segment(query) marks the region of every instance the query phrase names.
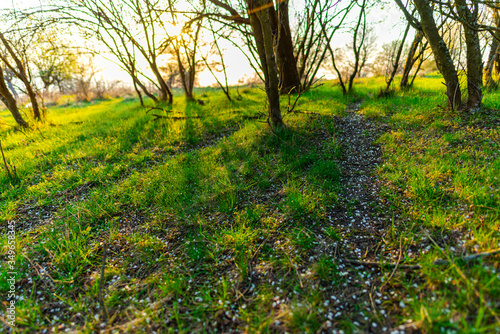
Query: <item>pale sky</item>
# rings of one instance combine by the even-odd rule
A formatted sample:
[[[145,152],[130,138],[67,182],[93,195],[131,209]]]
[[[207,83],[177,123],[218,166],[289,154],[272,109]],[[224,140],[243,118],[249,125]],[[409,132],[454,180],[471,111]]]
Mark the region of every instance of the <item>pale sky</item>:
[[[402,16],[398,8],[391,4],[382,9],[373,9],[369,16],[369,22],[374,22],[374,31],[377,37],[377,44],[379,47],[384,43],[400,38],[401,32],[405,27]],[[226,70],[228,75],[229,84],[237,84],[239,79],[245,77],[253,77],[254,73],[245,56],[228,41],[220,40],[219,42],[225,53]],[[97,65],[101,70],[97,77],[103,77],[109,80],[121,80],[125,82],[130,82],[129,76],[124,72],[115,64],[101,57],[96,60]],[[0,0],[0,8],[13,8],[20,9],[24,7],[30,7],[43,5],[48,3],[48,1],[40,0]],[[212,76],[207,70],[198,74],[200,84],[203,86],[214,84],[215,82]],[[350,37],[346,34],[334,36],[334,42],[335,46],[342,46],[350,41]],[[328,73],[325,77],[331,77]]]

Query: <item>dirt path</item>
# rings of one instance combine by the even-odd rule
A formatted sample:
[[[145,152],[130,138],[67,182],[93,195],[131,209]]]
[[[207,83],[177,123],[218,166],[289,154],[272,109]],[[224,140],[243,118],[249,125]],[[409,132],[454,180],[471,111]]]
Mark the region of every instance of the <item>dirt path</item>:
[[[336,243],[334,255],[340,272],[346,279],[339,289],[332,291],[337,311],[330,320],[335,321],[344,318],[361,325],[357,328],[364,328],[367,333],[393,333],[406,332],[405,327],[394,328],[395,321],[405,306],[404,300],[411,297],[392,288],[386,281],[393,275],[391,267],[383,269],[378,266],[364,265],[360,262],[395,263],[400,253],[399,249],[386,250],[384,240],[393,222],[398,223],[399,216],[388,208],[380,194],[381,183],[376,174],[377,166],[383,163],[381,147],[374,142],[383,133],[388,131],[388,127],[366,119],[359,113],[362,101],[349,105],[345,117],[335,117],[338,131],[336,135],[342,146],[343,156],[340,162],[342,172],[340,181],[342,189],[339,204],[328,213],[333,226],[340,232],[340,240]]]
[[[380,195],[380,183],[376,175],[376,168],[382,161],[382,155],[381,148],[373,142],[387,129],[364,119],[358,112],[362,102],[356,102],[347,108],[347,115],[337,120],[337,127],[340,131],[337,135],[343,150],[343,156],[340,162],[342,172],[340,181],[343,189],[341,196],[341,205],[337,207],[332,217],[337,224],[347,231],[355,233],[355,238],[346,238],[351,252],[345,256],[360,259],[369,259],[373,257],[373,245],[380,243],[382,234],[392,218],[392,214],[386,210],[382,210],[384,205]]]

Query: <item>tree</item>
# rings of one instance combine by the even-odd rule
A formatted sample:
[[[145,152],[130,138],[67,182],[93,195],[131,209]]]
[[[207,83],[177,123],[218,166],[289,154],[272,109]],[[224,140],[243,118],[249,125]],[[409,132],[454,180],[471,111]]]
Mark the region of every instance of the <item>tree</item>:
[[[96,67],[94,63],[94,54],[88,54],[86,59],[79,61],[74,70],[73,80],[75,87],[76,93],[78,100],[85,102],[91,101],[92,97],[92,83],[96,74],[99,71]]]
[[[267,16],[266,21],[271,30],[275,58],[274,63],[276,63],[279,76],[279,90],[280,94],[287,94],[291,92],[297,92],[301,90],[301,82],[297,68],[297,63],[294,54],[294,50],[289,17],[289,5],[288,1],[277,1],[276,6],[272,0],[266,1],[262,8],[256,5],[260,1],[245,1],[245,8],[249,14],[249,19],[244,17],[235,9],[226,3],[218,0],[208,0],[219,9],[230,14],[228,15],[218,12],[209,12],[210,8],[206,7],[206,12],[202,14],[199,18],[206,17],[216,17],[228,21],[237,25],[242,25],[251,26],[253,37],[255,32],[251,17],[254,13],[247,8],[254,7],[254,12],[259,12],[258,17],[264,12]],[[259,54],[257,45],[249,45],[251,53],[253,51]],[[233,24],[232,28],[237,29],[245,35],[246,30],[237,28]],[[267,71],[262,67],[263,72]]]
[[[279,95],[279,88],[278,69],[274,53],[274,38],[269,16],[274,12],[271,9],[274,3],[270,0],[246,0],[249,15],[253,33],[265,79],[265,87],[268,103],[268,123],[274,128],[276,128],[284,126],[281,114]]]
[[[348,81],[348,91],[352,90],[354,80],[366,62],[367,58],[367,52],[364,53],[365,57],[362,57],[363,47],[367,33],[366,10],[367,0],[363,0],[359,6],[360,12],[357,22],[353,31],[352,42],[352,48],[354,55],[354,61],[352,73],[350,75]]]
[[[295,55],[303,90],[309,89],[315,81],[318,72],[329,52],[331,53],[331,43],[335,34],[343,25],[347,18],[350,11],[355,5],[355,1],[350,1],[344,6],[340,6],[338,1],[328,0],[306,0],[303,13],[298,14],[297,30],[295,33]]]
[[[20,97],[19,96],[15,88],[13,83],[14,75],[8,68],[4,68],[5,74],[4,72],[4,77],[8,87],[16,100]]]
[[[177,88],[181,88],[180,77],[179,69],[177,60],[172,56],[172,57],[167,60],[164,61],[162,67],[161,65],[160,69],[165,76],[166,74],[166,81],[168,85],[171,89]]]
[[[415,34],[414,38],[409,48],[404,65],[400,86],[401,89],[405,89],[412,86],[414,80],[422,65],[426,58],[424,55],[428,45],[423,32],[421,30],[417,30]],[[413,77],[411,81],[409,80],[410,74],[416,63],[417,65]]]
[[[34,53],[32,57],[32,62],[37,72],[38,76],[42,82],[45,93],[48,93],[52,86],[57,86],[61,93],[64,89],[64,84],[71,81],[74,71],[77,67],[77,55],[74,49],[67,45],[65,45],[54,30],[45,29],[44,31],[38,32],[34,46]]]
[[[477,108],[481,107],[482,97],[483,66],[482,59],[482,55],[478,31],[478,25],[479,5],[477,1],[473,1],[469,4],[466,0],[455,0],[454,7],[462,23],[464,30],[466,48],[467,70],[467,79],[468,97],[467,108]],[[450,2],[450,9],[453,9]]]
[[[330,54],[330,58],[332,62],[332,66],[337,76],[344,95],[352,91],[355,78],[359,76],[367,64],[370,57],[375,48],[376,37],[373,33],[373,30],[368,27],[366,20],[366,12],[368,8],[368,1],[364,0],[360,3],[354,0],[351,4],[359,7],[359,13],[356,18],[354,25],[351,29],[352,37],[352,42],[348,44],[343,48],[338,48],[334,50],[330,43],[331,38],[328,38],[327,48]],[[327,35],[327,29],[323,26],[323,33]],[[352,7],[349,7],[347,11],[351,11]],[[352,57],[347,55],[352,54]]]
[[[274,10],[275,6],[269,7],[269,18],[271,23],[273,36],[276,47],[276,60],[279,77],[280,94],[288,94],[292,92],[297,92],[301,91],[301,82],[294,53],[294,48],[292,38],[292,32],[290,28],[289,11],[289,1],[277,1],[277,10]]]
[[[492,89],[496,89],[498,85],[493,76],[496,68],[496,74],[500,73],[500,11],[499,13],[500,7],[491,8],[492,19],[493,23],[497,30],[492,30],[491,37],[489,54],[484,71],[484,83],[487,88]],[[500,5],[498,1],[494,1],[494,5]]]
[[[149,91],[141,77],[153,84],[159,92],[159,100],[171,103],[173,102],[173,94],[161,74],[159,60],[159,56],[163,53],[165,45],[162,41],[171,37],[166,26],[169,21],[165,11],[160,9],[169,7],[171,0],[163,3],[146,0],[126,0],[120,1],[88,0],[61,0],[52,12],[59,16],[60,21],[72,24],[84,30],[88,38],[95,37],[106,47],[109,52],[116,56],[122,67],[131,77],[136,91],[140,89],[157,103],[158,99]],[[155,79],[148,78],[139,68],[136,58],[138,54],[142,55]],[[161,31],[164,38],[157,38]]]
[[[220,60],[219,62],[213,61],[210,64],[208,60],[209,55],[205,56],[202,53],[201,57],[206,67],[212,75],[215,80],[224,93],[226,97],[229,101],[233,101],[232,100],[229,89],[228,79],[226,67],[224,59],[223,53],[219,44],[218,40],[218,36],[221,36],[220,29],[216,30],[212,22],[209,18],[208,21],[213,39],[212,46],[210,50],[210,55],[217,54]],[[224,76],[224,84],[221,81],[215,73],[216,72],[222,72]],[[220,70],[216,69],[217,66],[220,66]],[[225,36],[226,40],[230,37]]]
[[[384,75],[386,80],[386,89],[381,93],[388,94],[391,90],[391,85],[396,75],[396,74],[400,73],[403,66],[403,62],[401,57],[405,48],[405,41],[408,35],[410,28],[409,24],[404,32],[401,40],[396,40],[382,45],[382,49],[379,53],[374,63],[373,70],[376,75]]]
[[[202,21],[201,20],[190,23],[192,24],[184,26],[180,34],[172,39],[173,50],[177,61],[179,77],[187,100],[190,101],[194,101],[193,90],[198,67],[197,54],[200,41],[200,33],[202,25]]]
[[[17,105],[16,100],[11,92],[7,86],[4,75],[4,71],[0,66],[0,99],[5,105],[8,108],[18,125],[24,128],[28,128],[28,123],[24,120],[18,109]]]
[[[400,0],[395,0],[397,4],[403,12],[408,21],[415,29],[420,30],[425,34],[426,38],[430,45],[438,68],[444,78],[447,90],[448,106],[451,108],[460,108],[462,100],[459,80],[457,71],[454,64],[449,50],[440,33],[434,17],[434,11],[428,0],[413,0],[414,4],[420,16],[420,22],[412,16]]]
[[[35,120],[41,121],[42,117],[42,111],[38,103],[36,92],[31,82],[31,77],[25,60],[23,60],[23,55],[27,55],[26,49],[22,50],[17,50],[14,46],[12,42],[8,40],[4,33],[0,32],[0,41],[3,45],[5,49],[5,53],[0,51],[0,59],[4,64],[17,78],[23,82],[28,96],[30,100]]]
[[[401,55],[402,55],[408,33],[410,29],[410,25],[408,24],[405,30],[401,41],[396,41],[393,46],[391,51],[389,59],[389,67],[386,73],[386,87],[385,92],[389,92],[391,88],[391,85],[398,71],[401,67]]]

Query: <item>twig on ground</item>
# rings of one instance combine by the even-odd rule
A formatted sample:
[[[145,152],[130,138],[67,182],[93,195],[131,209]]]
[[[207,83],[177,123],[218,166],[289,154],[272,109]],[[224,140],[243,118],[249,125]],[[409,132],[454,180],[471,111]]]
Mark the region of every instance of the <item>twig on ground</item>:
[[[379,289],[381,292],[385,285],[387,285],[394,275],[397,270],[401,260],[403,251],[402,246],[402,237],[401,235],[400,239],[399,256],[396,264],[392,272],[389,277]]]
[[[493,255],[500,254],[500,249],[497,249],[489,251],[475,254],[457,258],[455,258],[462,261],[467,262],[473,261],[478,259]],[[450,260],[438,259],[433,262],[433,264],[438,265],[445,265],[450,263]]]
[[[43,273],[38,269],[42,269],[38,263],[34,262],[25,254],[23,254],[23,255],[28,261],[35,270],[40,278],[44,277],[45,276],[49,278],[49,281],[52,289],[54,290],[55,288],[54,283],[54,279],[47,273]],[[44,280],[41,281],[45,284],[43,285],[47,285],[46,281]]]
[[[178,116],[172,117],[155,114],[151,114],[151,115],[157,118],[153,120],[164,119],[178,120],[189,119],[196,119],[205,117],[207,116],[194,116],[186,117]]]
[[[321,115],[321,113],[309,111],[304,111],[296,110],[298,111],[293,110],[293,112],[297,114],[297,113],[308,114]]]
[[[106,242],[103,242],[103,253],[101,269],[100,275],[99,288],[98,297],[98,301],[102,308],[105,319],[106,321],[110,320],[109,315],[104,299],[104,295],[103,294],[105,273],[106,257],[107,253],[106,252]]]
[[[374,262],[366,261],[362,261],[351,259],[341,259],[344,261],[352,264],[369,266],[378,267],[384,267],[395,268],[397,264],[389,263]],[[401,269],[414,270],[418,270],[423,268],[419,265],[399,265],[397,266]]]
[[[156,107],[149,107],[151,108],[147,110],[146,113],[147,114],[152,111],[154,110],[158,110],[163,111],[167,113],[168,112],[174,112],[171,110],[166,110],[162,108]]]
[[[500,323],[500,319],[495,311],[488,304],[482,295],[478,291],[470,282],[462,271],[450,257],[447,253],[442,250],[436,242],[426,230],[422,229],[422,230],[436,247],[447,257],[447,260],[438,260],[434,261],[434,264],[439,261],[438,265],[439,264],[450,264],[456,270],[459,275],[463,280],[466,286],[470,288],[486,309],[490,310],[491,314],[495,317],[496,321]],[[471,259],[469,261],[488,255],[500,253],[500,249],[484,253],[475,254],[475,256],[467,256]]]
[[[419,270],[423,267],[419,265],[400,265],[398,264],[377,262],[363,261],[351,259],[342,259],[342,260],[353,264],[369,266],[380,267],[387,267],[392,268],[399,267],[400,269],[415,270]],[[500,249],[496,249],[496,250],[475,254],[463,257],[458,257],[454,260],[460,260],[466,262],[477,260],[481,258],[493,255],[500,254]],[[454,262],[449,259],[447,260],[443,259],[438,259],[433,262],[434,265],[444,265],[449,264]]]
[[[269,238],[269,233],[268,235],[260,244],[257,248],[250,260],[248,264],[248,268],[249,278],[252,279],[252,273],[253,269],[252,264],[256,257],[258,252],[263,245]]]

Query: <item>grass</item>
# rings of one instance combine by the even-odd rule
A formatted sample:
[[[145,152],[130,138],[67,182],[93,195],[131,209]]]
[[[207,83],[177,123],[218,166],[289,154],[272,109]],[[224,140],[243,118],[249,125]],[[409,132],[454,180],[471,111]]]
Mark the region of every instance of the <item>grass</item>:
[[[500,206],[500,182],[497,175],[500,167],[500,121],[498,93],[485,95],[484,106],[480,112],[464,115],[446,111],[436,107],[442,98],[437,94],[428,95],[437,90],[440,83],[436,78],[418,82],[416,89],[385,100],[367,100],[364,104],[365,116],[374,118],[390,126],[391,130],[380,137],[379,142],[383,146],[385,162],[378,170],[380,176],[386,180],[385,194],[395,211],[401,211],[408,219],[407,223],[398,226],[398,233],[392,239],[393,244],[397,242],[399,235],[403,235],[406,249],[412,249],[414,254],[406,261],[422,263],[422,272],[415,287],[402,275],[391,284],[401,284],[416,297],[407,303],[407,310],[402,314],[412,319],[425,332],[498,332],[498,302],[495,302],[500,286],[498,282],[498,258],[465,263],[459,260],[462,254],[486,251],[499,248]],[[451,263],[444,268],[435,266],[432,262],[438,258],[448,259]],[[422,298],[423,294],[432,298]]]
[[[295,113],[284,115],[287,128],[274,133],[258,115],[264,114],[263,93],[259,88],[241,90],[241,99],[229,103],[219,91],[198,92],[207,103],[204,107],[177,99],[171,110],[162,115],[186,118],[176,120],[162,118],[157,121],[132,99],[50,108],[48,122],[27,133],[16,132],[6,123],[0,130],[0,137],[8,161],[17,169],[18,180],[10,180],[5,173],[0,173],[0,223],[16,220],[16,319],[18,332],[71,331],[90,333],[98,331],[165,332],[207,332],[224,331],[313,333],[331,328],[352,332],[378,331],[411,323],[424,332],[492,332],[498,329],[498,255],[475,262],[460,262],[461,255],[499,248],[499,239],[499,113],[498,93],[485,94],[485,110],[469,116],[444,111],[435,106],[444,101],[439,78],[417,80],[415,89],[382,99],[373,97],[384,83],[378,79],[361,80],[356,86],[356,95],[343,97],[339,88],[328,83],[302,96]],[[336,257],[345,239],[357,237],[355,232],[347,233],[330,219],[332,212],[343,205],[340,161],[343,155],[336,118],[344,117],[346,107],[362,97],[361,115],[388,128],[378,140],[384,151],[384,164],[377,168],[387,209],[400,217],[385,231],[384,251],[405,249],[402,264],[421,264],[421,271],[396,271],[388,282],[392,269],[383,269],[372,284],[385,285],[383,295],[364,289],[362,282],[373,279],[362,267],[348,266]],[[8,293],[6,255],[0,255],[0,294]],[[9,240],[2,227],[0,246],[5,249]],[[433,265],[437,258],[451,260],[447,267]]]

